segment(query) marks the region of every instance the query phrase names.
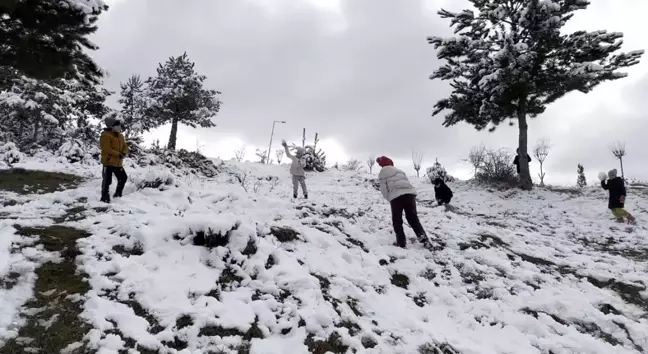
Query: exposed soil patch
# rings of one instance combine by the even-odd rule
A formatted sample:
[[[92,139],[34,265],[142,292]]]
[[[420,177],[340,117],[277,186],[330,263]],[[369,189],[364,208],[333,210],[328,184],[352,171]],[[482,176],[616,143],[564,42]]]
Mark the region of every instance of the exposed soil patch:
[[[306,339],[304,343],[309,349],[309,352],[315,354],[325,354],[329,352],[337,354],[343,354],[347,352],[349,346],[342,344],[341,338],[339,334],[334,332],[325,340],[320,339],[316,340],[314,334],[309,334]]]
[[[50,193],[76,187],[83,181],[81,177],[69,174],[53,172],[39,171],[19,169],[0,170],[0,190],[4,190],[23,195],[31,194],[35,193],[40,194]]]
[[[299,233],[296,231],[290,228],[286,227],[271,227],[271,229],[270,234],[274,236],[281,242],[288,242],[295,241],[299,239]]]
[[[54,218],[53,217],[53,221],[58,224],[66,222],[72,222],[82,220],[86,218],[86,216],[82,214],[87,210],[84,206],[77,206],[66,209],[65,213],[61,216]]]
[[[403,288],[403,289],[407,289],[409,285],[409,279],[406,275],[398,273],[394,273],[391,278],[391,283],[395,286]]]
[[[79,319],[83,304],[82,296],[90,290],[85,274],[77,274],[75,260],[79,252],[76,246],[76,240],[89,236],[87,232],[67,227],[55,225],[47,228],[28,228],[16,227],[19,234],[26,236],[39,236],[39,242],[46,250],[59,253],[62,259],[60,263],[45,263],[35,270],[37,278],[34,291],[36,296],[24,305],[31,310],[25,316],[27,324],[20,329],[18,339],[10,339],[0,351],[4,353],[27,353],[32,348],[38,349],[40,353],[56,353],[74,343],[82,342],[84,336],[89,329],[88,325]],[[85,348],[81,347],[69,352],[71,354],[86,353]]]

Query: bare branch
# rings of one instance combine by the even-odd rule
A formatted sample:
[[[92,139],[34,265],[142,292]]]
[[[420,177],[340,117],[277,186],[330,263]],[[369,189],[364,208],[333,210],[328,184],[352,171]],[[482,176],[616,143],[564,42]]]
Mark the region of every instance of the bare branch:
[[[540,163],[544,163],[549,153],[551,146],[548,139],[547,138],[543,138],[539,140],[538,141],[532,151],[533,155]]]
[[[235,159],[237,162],[241,162],[244,158],[246,153],[246,148],[244,144],[242,147],[241,147],[237,150],[235,150]]]
[[[370,155],[367,160],[366,162],[369,169],[369,173],[372,173],[372,170],[376,162],[376,156],[374,155]]]
[[[256,155],[260,164],[265,164],[269,161],[267,160],[269,157],[269,151],[260,149],[256,149]]]
[[[342,166],[341,165],[341,169],[345,171],[349,171],[354,172],[360,170],[362,163],[360,160],[352,159]]]
[[[422,162],[424,157],[424,153],[420,151],[412,149],[412,157],[413,167],[417,173],[417,177],[419,177],[419,172],[421,168]]]
[[[613,154],[617,159],[621,159],[625,156],[627,155],[625,144],[625,143],[622,142],[618,142],[611,147],[611,151]]]
[[[278,164],[281,164],[281,162],[284,156],[285,152],[285,151],[283,148],[281,149],[276,150],[276,156]]]
[[[468,158],[463,160],[470,163],[474,168],[474,174],[476,175],[480,168],[482,168],[486,160],[488,153],[486,148],[483,144],[478,146],[472,147],[469,153]]]

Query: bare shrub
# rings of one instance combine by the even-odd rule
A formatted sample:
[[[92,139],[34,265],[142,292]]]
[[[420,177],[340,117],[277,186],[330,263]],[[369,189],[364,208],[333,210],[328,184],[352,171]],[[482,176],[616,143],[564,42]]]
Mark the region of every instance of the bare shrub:
[[[376,156],[374,155],[370,155],[366,162],[369,169],[369,172],[371,175],[372,171],[372,170],[376,162]]]
[[[246,148],[247,147],[243,146],[236,150],[235,151],[235,160],[238,162],[242,162],[243,158],[244,159],[246,152]]]
[[[507,150],[502,148],[503,149],[487,149],[484,160],[476,175],[476,179],[478,182],[492,184],[503,184],[513,186],[518,184],[518,180],[516,174],[516,168],[509,163],[513,158],[513,154]]]
[[[276,156],[278,165],[279,164],[281,164],[281,162],[284,156],[285,152],[285,151],[283,148],[281,149],[276,150]]]
[[[543,165],[549,153],[551,146],[549,143],[548,139],[544,138],[538,141],[534,148],[532,152],[534,156],[538,161],[540,165],[540,172],[538,175],[540,179],[540,186],[544,186],[544,178],[546,174],[543,169]]]
[[[485,146],[482,144],[478,146],[472,147],[469,153],[468,157],[465,161],[470,163],[474,169],[474,177],[475,179],[479,170],[483,165],[486,158],[487,150]]]
[[[249,177],[252,171],[246,170],[242,171],[239,171],[234,174],[234,176],[238,182],[246,192],[248,192],[249,182],[250,184]]]
[[[420,172],[421,166],[424,156],[425,155],[421,152],[416,150],[412,150],[412,157],[413,167],[416,172],[417,176],[417,178],[420,177]]]
[[[611,147],[611,151],[616,158],[620,161],[621,175],[622,178],[625,179],[624,172],[623,159],[627,154],[625,143],[621,142],[617,142],[616,144]]]
[[[362,166],[362,162],[356,159],[351,159],[345,164],[340,168],[345,171],[349,171],[354,172],[360,170],[360,169]]]
[[[255,153],[258,159],[258,162],[262,164],[266,164],[268,160],[267,160],[269,156],[268,155],[268,150],[256,149],[256,153]]]

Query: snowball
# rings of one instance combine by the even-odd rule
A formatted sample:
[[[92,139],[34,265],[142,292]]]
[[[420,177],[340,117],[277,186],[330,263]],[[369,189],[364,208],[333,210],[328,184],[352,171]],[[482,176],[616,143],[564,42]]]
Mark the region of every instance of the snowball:
[[[604,181],[607,179],[607,173],[603,172],[599,172],[598,176],[599,180]]]

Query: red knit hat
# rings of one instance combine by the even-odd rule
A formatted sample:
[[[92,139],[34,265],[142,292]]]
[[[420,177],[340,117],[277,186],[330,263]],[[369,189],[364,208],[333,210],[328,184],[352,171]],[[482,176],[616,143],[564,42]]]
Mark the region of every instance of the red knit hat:
[[[376,161],[380,167],[390,166],[394,166],[393,161],[387,157],[385,156],[381,156],[377,158]]]

